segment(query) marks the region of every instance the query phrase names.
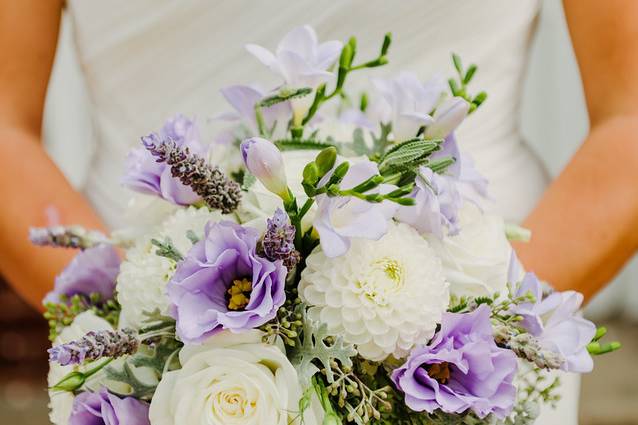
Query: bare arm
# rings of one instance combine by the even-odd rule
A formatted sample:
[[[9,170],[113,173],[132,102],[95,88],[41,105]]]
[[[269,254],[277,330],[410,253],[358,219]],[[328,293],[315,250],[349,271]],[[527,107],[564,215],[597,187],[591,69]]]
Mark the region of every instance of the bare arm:
[[[569,164],[552,184],[524,224],[534,232],[531,244],[518,244],[516,249],[524,264],[559,289],[573,289],[583,292],[588,299],[605,285],[634,253],[638,246],[638,2],[631,0],[564,0],[564,5],[585,91],[591,126],[590,134]]]
[[[56,47],[62,4],[62,0],[21,0],[0,2],[0,51],[4,54],[0,64],[0,200],[0,272],[19,293],[34,306],[40,306],[43,295],[51,289],[55,275],[65,266],[73,255],[71,251],[32,247],[27,238],[29,226],[46,226],[45,210],[50,207],[58,209],[63,224],[81,224],[89,227],[102,228],[100,221],[83,198],[69,184],[42,148],[40,138],[43,108],[47,85]]]

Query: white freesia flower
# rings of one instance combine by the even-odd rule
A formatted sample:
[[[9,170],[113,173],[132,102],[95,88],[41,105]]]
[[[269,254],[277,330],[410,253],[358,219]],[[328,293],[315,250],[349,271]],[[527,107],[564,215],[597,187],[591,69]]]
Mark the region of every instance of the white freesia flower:
[[[90,331],[110,330],[112,327],[107,321],[97,316],[92,311],[87,311],[78,315],[71,324],[63,329],[52,345],[58,345],[65,344],[83,337]],[[75,397],[71,392],[53,390],[49,390],[50,404],[49,403],[50,410],[49,417],[52,423],[56,425],[67,425],[72,409],[73,402]],[[62,380],[66,375],[74,370],[74,365],[61,366],[56,362],[52,362],[50,366],[48,377],[48,386],[52,387]],[[85,365],[79,366],[79,370],[84,370],[89,369],[92,363]],[[88,386],[91,386],[89,381]]]
[[[309,312],[311,318],[326,323],[331,333],[343,335],[345,341],[356,345],[360,355],[370,360],[381,361],[391,354],[398,358],[404,356],[417,344],[426,343],[433,335],[443,313],[447,309],[449,300],[448,285],[444,277],[441,262],[427,242],[416,230],[405,224],[392,223],[387,234],[377,241],[362,239],[353,240],[350,249],[344,256],[328,258],[319,247],[307,258],[307,267],[302,273],[299,291],[301,299],[311,305]]]
[[[189,230],[193,231],[197,237],[202,237],[206,223],[210,221],[218,221],[222,219],[222,215],[218,212],[212,212],[205,208],[190,207],[185,209],[179,209],[167,219],[149,236],[138,240],[126,253],[126,260],[122,262],[120,272],[117,281],[117,288],[118,300],[122,308],[120,320],[121,326],[139,327],[145,318],[144,312],[151,312],[157,309],[166,314],[170,302],[165,292],[165,288],[175,269],[175,261],[156,255],[157,247],[150,242],[153,238],[163,242],[168,237],[182,255],[186,255],[193,244],[186,235]]]
[[[223,332],[212,337],[202,345],[184,347],[179,355],[182,368],[164,375],[157,388],[151,403],[149,417],[153,425],[199,424],[218,425],[317,425],[322,424],[322,414],[311,407],[304,412],[303,419],[299,414],[299,401],[303,394],[296,371],[279,347],[262,343],[263,332],[253,330],[237,334]]]
[[[506,289],[508,271],[512,250],[511,246],[506,237],[504,221],[500,216],[481,212],[473,203],[466,203],[460,211],[460,230],[458,234],[441,239],[431,236],[429,240],[436,253],[441,257],[447,279],[450,283],[451,292],[455,295],[484,296],[500,292]]]

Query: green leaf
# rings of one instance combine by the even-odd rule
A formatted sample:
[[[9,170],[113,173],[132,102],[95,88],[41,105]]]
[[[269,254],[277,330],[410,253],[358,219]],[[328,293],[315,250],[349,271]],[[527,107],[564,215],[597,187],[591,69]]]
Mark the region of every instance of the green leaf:
[[[151,244],[158,248],[155,253],[156,255],[170,259],[176,262],[181,262],[184,258],[183,256],[173,244],[172,240],[168,237],[166,237],[163,242],[156,239],[151,239]]]
[[[363,130],[358,128],[353,131],[353,142],[351,147],[356,155],[369,155],[371,152],[365,141]]]
[[[274,105],[280,103],[290,100],[290,99],[304,97],[312,93],[312,89],[307,87],[302,88],[291,90],[280,90],[280,92],[275,95],[267,97],[263,99],[259,102],[258,106],[263,107],[269,107]]]
[[[392,147],[383,157],[379,165],[379,169],[384,171],[389,167],[406,165],[419,162],[433,152],[438,150],[441,140],[432,140],[412,139]]]
[[[246,170],[244,173],[242,180],[241,189],[246,191],[249,190],[256,181],[257,180],[255,176],[251,173]]]
[[[342,366],[350,368],[353,364],[351,358],[356,355],[356,351],[353,346],[344,342],[342,336],[334,336],[329,332],[326,324],[317,322],[308,318],[306,312],[306,305],[300,304],[296,312],[302,315],[303,330],[299,336],[293,349],[290,358],[291,362],[296,368],[300,379],[304,387],[310,384],[311,378],[321,369],[313,362],[318,361],[326,372],[326,378],[329,383],[334,382],[334,375],[331,366],[331,361],[338,361]]]
[[[274,142],[277,147],[282,151],[295,150],[322,150],[329,147],[337,147],[333,144],[325,143],[314,140],[299,140],[285,139],[283,140],[279,140]]]
[[[124,394],[120,392],[120,395],[132,396],[133,397],[144,400],[150,400],[154,394],[157,384],[140,379],[131,366],[125,361],[122,365],[121,370],[113,366],[105,368],[105,375],[108,380],[127,385],[131,389]],[[109,386],[109,389],[114,392],[113,390],[113,386]]]

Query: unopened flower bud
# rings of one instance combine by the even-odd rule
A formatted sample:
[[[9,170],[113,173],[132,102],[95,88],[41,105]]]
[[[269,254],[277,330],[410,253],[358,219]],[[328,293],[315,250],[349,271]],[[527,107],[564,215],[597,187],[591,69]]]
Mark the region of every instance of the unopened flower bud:
[[[329,147],[322,150],[317,156],[315,160],[319,175],[319,177],[322,177],[326,174],[333,168],[336,161],[337,155],[337,151],[335,147]]]
[[[84,385],[86,378],[84,374],[77,371],[73,371],[67,375],[60,381],[51,388],[54,390],[64,391],[71,392],[75,391]]]
[[[458,127],[468,114],[470,107],[469,103],[464,99],[460,97],[453,97],[443,102],[436,110],[433,117],[434,121],[426,130],[425,135],[426,138],[444,138],[455,129]]]
[[[286,201],[289,197],[289,194],[282,155],[278,148],[272,143],[264,138],[254,137],[243,141],[241,145],[241,150],[243,161],[250,172],[270,191],[276,194]]]

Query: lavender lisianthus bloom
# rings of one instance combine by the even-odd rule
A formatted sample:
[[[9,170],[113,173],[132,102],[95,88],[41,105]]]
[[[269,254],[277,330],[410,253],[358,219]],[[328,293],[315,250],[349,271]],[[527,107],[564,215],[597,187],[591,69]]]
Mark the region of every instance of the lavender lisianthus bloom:
[[[591,322],[585,319],[578,313],[583,301],[583,295],[575,291],[553,292],[544,297],[542,284],[533,273],[526,273],[516,291],[515,296],[520,297],[530,294],[534,297],[534,301],[518,304],[509,312],[523,318],[519,325],[537,338],[543,348],[560,354],[564,360],[561,369],[570,372],[584,373],[589,372],[593,369],[593,361],[587,349],[587,345],[591,342],[596,332],[596,326]]]
[[[164,163],[157,162],[151,153],[143,146],[130,150],[126,165],[126,173],[122,181],[124,185],[135,191],[152,195],[158,196],[170,202],[180,205],[190,205],[201,198],[190,188],[172,176],[170,166]],[[171,140],[179,147],[188,147],[191,152],[204,155],[205,151],[199,141],[199,133],[195,123],[182,115],[178,115],[167,121],[159,133],[152,133],[142,138],[142,145],[159,145],[165,140]]]
[[[82,392],[75,397],[71,414],[69,418],[69,425],[150,425],[150,421],[148,415],[149,409],[149,405],[132,397],[121,398],[108,392],[105,387],[96,392]]]
[[[206,225],[204,238],[193,246],[184,260],[179,264],[173,277],[169,282],[167,288],[169,298],[171,302],[171,313],[177,321],[177,334],[186,343],[199,343],[208,337],[224,329],[239,332],[260,326],[275,317],[277,310],[285,301],[284,286],[287,271],[281,260],[273,261],[260,257],[256,251],[259,233],[256,229],[241,226],[231,222],[224,221],[216,223],[211,222]]]
[[[379,203],[374,203],[352,197],[334,197],[323,194],[316,197],[318,209],[313,224],[320,236],[321,248],[327,257],[336,257],[344,254],[348,251],[352,238],[362,238],[374,240],[380,239],[388,230],[388,223],[397,210],[397,204],[387,201]],[[344,190],[350,189],[379,173],[375,163],[365,160],[352,165],[339,186]],[[394,187],[390,185],[382,185],[378,188],[373,189],[370,193],[391,191]],[[323,180],[330,178],[329,173]]]
[[[56,277],[53,291],[49,292],[43,302],[59,302],[62,295],[69,297],[77,294],[88,295],[95,293],[100,294],[102,300],[107,300],[113,297],[116,279],[118,274],[121,260],[112,246],[107,244],[100,244],[79,252],[64,270]]]
[[[403,141],[416,137],[420,128],[434,123],[434,118],[430,115],[440,100],[446,88],[444,80],[440,78],[435,78],[423,84],[414,73],[403,72],[391,79],[376,79],[372,80],[374,87],[381,95],[384,102],[382,116],[383,122],[392,124],[392,131],[396,141]]]
[[[405,401],[408,407],[415,411],[426,411],[431,413],[439,409],[447,413],[461,413],[470,410],[482,419],[490,413],[501,419],[510,413],[516,399],[516,388],[512,383],[517,371],[517,358],[510,350],[499,348],[494,341],[489,308],[483,304],[473,312],[465,314],[446,313],[443,317],[440,330],[428,345],[413,350],[403,365],[393,371],[391,378],[396,387],[405,394]]]

